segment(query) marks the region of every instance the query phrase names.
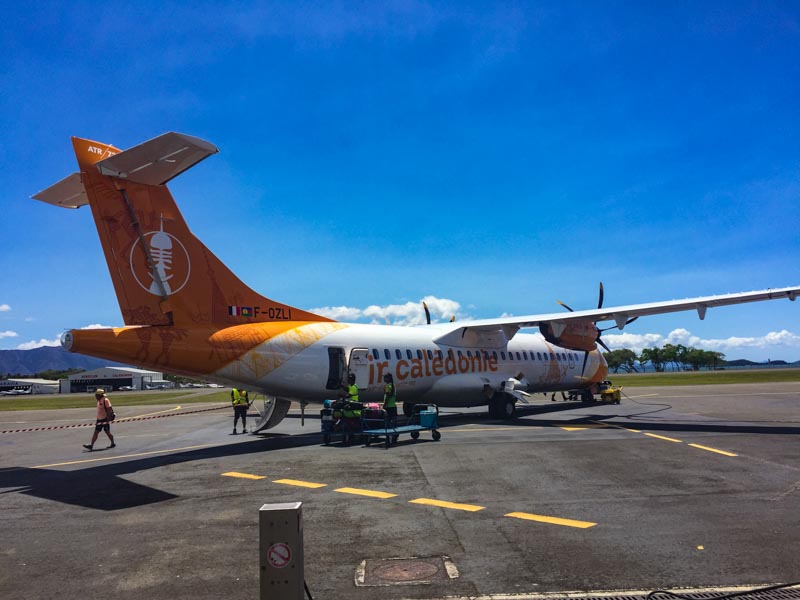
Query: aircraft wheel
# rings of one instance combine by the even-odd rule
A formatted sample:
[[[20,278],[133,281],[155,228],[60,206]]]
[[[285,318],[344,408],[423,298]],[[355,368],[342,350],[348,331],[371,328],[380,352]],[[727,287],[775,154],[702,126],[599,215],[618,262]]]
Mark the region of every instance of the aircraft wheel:
[[[434,441],[438,441],[441,439],[441,435],[439,431],[437,430],[433,430],[432,435]]]
[[[410,434],[411,438],[415,440],[419,438],[420,435],[418,431],[412,431]]]
[[[503,400],[500,406],[502,410],[502,418],[506,420],[512,420],[515,416],[516,406],[516,402],[515,398],[510,396],[506,396]]]

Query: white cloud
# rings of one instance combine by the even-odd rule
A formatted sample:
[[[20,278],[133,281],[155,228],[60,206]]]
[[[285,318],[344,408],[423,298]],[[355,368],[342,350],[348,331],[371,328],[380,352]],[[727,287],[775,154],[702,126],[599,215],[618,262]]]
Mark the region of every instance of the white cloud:
[[[11,310],[11,309],[10,305],[6,304],[0,304],[0,312],[7,312]]]
[[[426,324],[423,300],[431,311],[431,322],[449,321],[455,314],[458,318],[466,318],[462,315],[458,315],[460,304],[453,300],[431,296],[426,296],[419,301],[384,306],[372,305],[362,309],[344,306],[314,308],[309,311],[338,320],[349,321],[369,320],[370,322],[382,324],[388,322],[395,325],[414,326]]]
[[[9,331],[0,331],[0,339],[8,337],[17,337],[18,335],[16,332],[8,330]]]
[[[657,333],[637,334],[622,333],[605,335],[601,338],[612,349],[627,348],[639,353],[643,348],[660,347],[665,344],[682,345],[707,350],[719,351],[727,354],[733,351],[745,349],[766,349],[779,347],[796,349],[800,350],[800,336],[785,330],[777,332],[770,332],[762,336],[754,337],[738,337],[734,336],[720,339],[704,339],[683,328],[679,328],[672,331],[666,336]]]
[[[42,339],[38,341],[32,341],[21,344],[16,347],[16,349],[21,350],[30,350],[36,348],[48,346],[60,346],[60,336],[52,340]]]

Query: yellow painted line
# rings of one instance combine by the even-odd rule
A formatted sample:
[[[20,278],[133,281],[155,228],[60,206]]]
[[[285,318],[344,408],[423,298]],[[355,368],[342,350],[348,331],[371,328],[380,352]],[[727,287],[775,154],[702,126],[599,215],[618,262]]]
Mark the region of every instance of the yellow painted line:
[[[265,479],[267,477],[265,476],[254,475],[250,474],[237,472],[227,472],[222,474],[222,476],[225,476],[239,478],[255,480]]]
[[[644,435],[658,439],[678,443],[683,443],[682,440],[675,439],[650,433],[644,433]]]
[[[591,424],[575,426],[558,426],[562,429],[568,431],[576,431],[590,429],[594,429],[607,428],[611,426],[601,423],[597,423],[595,424]]]
[[[326,487],[328,484],[321,483],[317,483],[288,479],[282,479],[278,480],[274,480],[273,483],[309,488],[317,488]]]
[[[608,427],[620,429],[631,432],[637,433],[641,433],[641,431],[639,430],[634,429],[613,424],[596,421],[592,422],[597,423],[606,427]]]
[[[472,512],[476,512],[484,509],[486,507],[483,506],[455,503],[424,498],[420,498],[408,502],[410,503],[435,506],[439,507]]]
[[[597,523],[546,516],[521,512],[512,512],[503,516],[514,518],[553,524],[578,528],[589,528],[595,526]]]
[[[737,457],[737,454],[728,452],[713,448],[696,444],[690,443],[689,446],[708,451],[732,457]]]
[[[210,447],[217,446],[219,444],[206,444],[172,449],[146,452],[124,455],[117,455],[100,458],[88,459],[34,466],[29,468],[46,468],[71,465],[114,460],[171,453]]]
[[[390,493],[377,491],[354,488],[344,487],[333,490],[336,492],[357,495],[379,498],[389,498],[396,497],[397,494]]]

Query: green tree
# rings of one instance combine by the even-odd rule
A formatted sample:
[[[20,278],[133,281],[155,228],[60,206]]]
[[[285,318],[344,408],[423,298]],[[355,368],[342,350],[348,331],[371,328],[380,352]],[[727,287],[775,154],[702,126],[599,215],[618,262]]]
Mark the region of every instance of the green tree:
[[[656,372],[660,372],[664,371],[664,364],[665,362],[663,352],[660,348],[646,348],[641,351],[639,358],[639,362],[642,364],[651,363]]]

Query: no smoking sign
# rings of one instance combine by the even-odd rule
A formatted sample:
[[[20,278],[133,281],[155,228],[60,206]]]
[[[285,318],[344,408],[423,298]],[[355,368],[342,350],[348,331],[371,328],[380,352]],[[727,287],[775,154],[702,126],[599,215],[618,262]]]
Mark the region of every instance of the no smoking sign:
[[[270,565],[278,569],[286,567],[291,560],[292,555],[290,547],[284,543],[275,543],[268,548],[267,555],[267,559]]]

